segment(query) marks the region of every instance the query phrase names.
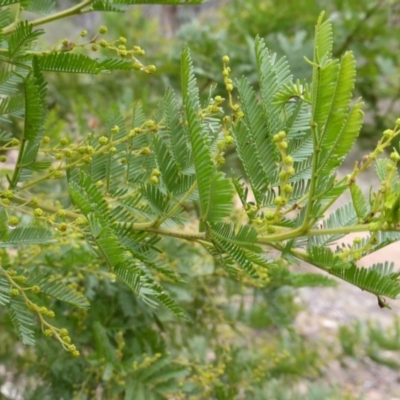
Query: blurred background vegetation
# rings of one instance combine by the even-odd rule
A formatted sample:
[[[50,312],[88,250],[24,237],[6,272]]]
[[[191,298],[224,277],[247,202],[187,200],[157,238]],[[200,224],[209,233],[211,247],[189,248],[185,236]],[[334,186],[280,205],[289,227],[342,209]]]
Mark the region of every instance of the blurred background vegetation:
[[[290,0],[273,1],[239,0],[212,0],[201,6],[155,6],[135,7],[123,14],[113,13],[90,15],[75,19],[63,29],[58,26],[49,39],[68,37],[75,30],[77,35],[82,27],[94,33],[101,19],[108,26],[111,37],[125,36],[132,43],[136,43],[146,50],[145,63],[157,65],[157,72],[147,78],[127,72],[100,77],[83,77],[79,79],[67,75],[54,77],[53,105],[59,104],[65,113],[83,102],[89,111],[101,110],[121,100],[128,105],[130,101],[140,99],[145,109],[151,110],[158,101],[163,88],[172,87],[179,90],[180,81],[179,60],[181,49],[186,45],[190,47],[200,87],[205,97],[208,93],[211,85],[217,82],[216,94],[223,94],[221,55],[230,55],[233,76],[239,77],[244,74],[257,86],[253,48],[255,35],[265,38],[268,47],[280,56],[287,55],[295,79],[309,78],[311,70],[303,57],[312,58],[312,44],[315,21],[321,10],[325,10],[333,22],[335,38],[334,47],[335,57],[349,50],[354,51],[357,62],[357,94],[365,100],[367,118],[362,132],[363,144],[374,142],[380,133],[394,122],[400,108],[400,4],[394,0],[365,0],[358,2],[350,2],[343,0],[301,0],[294,2]],[[89,103],[85,98],[89,90],[91,94]]]
[[[77,361],[58,348],[58,344],[38,335],[38,346],[34,350],[18,347],[9,321],[3,318],[0,334],[0,384],[5,398],[22,399],[122,399],[131,400],[171,399],[208,399],[335,400],[369,398],[323,375],[327,364],[335,360],[345,367],[348,358],[367,360],[399,371],[400,331],[398,322],[388,331],[376,325],[359,323],[339,328],[338,347],[331,347],[321,338],[314,340],[303,335],[295,329],[294,322],[301,308],[297,301],[297,288],[305,286],[332,286],[336,283],[324,277],[308,276],[292,272],[283,261],[281,269],[273,272],[263,288],[249,282],[242,285],[220,274],[213,260],[174,241],[164,241],[165,259],[175,262],[187,283],[169,287],[178,302],[185,305],[191,321],[178,321],[166,312],[154,312],[133,298],[128,289],[99,273],[83,274],[92,268],[87,254],[72,250],[53,256],[59,259],[58,268],[62,276],[70,276],[70,283],[82,288],[91,301],[92,309],[87,313],[69,309],[55,303],[53,309],[69,321],[67,327],[84,356]],[[321,10],[325,10],[333,21],[335,40],[334,49],[336,57],[351,49],[356,55],[358,72],[356,90],[366,103],[366,120],[361,139],[365,147],[376,141],[383,130],[392,126],[400,111],[400,4],[394,0],[369,1],[323,0],[239,0],[223,1],[211,0],[206,5],[193,7],[159,6],[135,7],[123,14],[110,13],[92,14],[46,27],[48,33],[41,46],[48,49],[64,38],[75,39],[83,28],[94,34],[100,25],[107,25],[109,38],[127,37],[128,42],[141,46],[146,52],[142,63],[156,65],[158,71],[151,75],[121,71],[110,75],[88,76],[54,74],[46,76],[50,80],[48,135],[53,139],[64,136],[79,137],[94,129],[99,133],[106,124],[109,111],[117,104],[128,120],[134,102],[141,102],[147,116],[151,118],[166,88],[172,87],[179,92],[180,82],[179,59],[183,46],[190,47],[202,95],[205,99],[216,82],[215,94],[224,96],[221,57],[229,54],[234,78],[244,74],[257,86],[253,45],[256,34],[264,38],[268,47],[280,55],[287,55],[296,79],[310,78],[311,69],[302,56],[312,57],[313,26]],[[58,6],[65,9],[67,1],[58,0]],[[17,386],[22,396],[12,395]],[[11,356],[10,348],[18,348]]]

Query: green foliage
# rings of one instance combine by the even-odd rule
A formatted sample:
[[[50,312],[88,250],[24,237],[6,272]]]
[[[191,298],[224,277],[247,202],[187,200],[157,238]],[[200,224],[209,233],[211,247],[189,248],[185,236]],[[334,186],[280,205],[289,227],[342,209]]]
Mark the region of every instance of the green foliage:
[[[222,57],[222,74],[227,100],[212,92],[203,100],[188,47],[182,51],[180,76],[182,101],[173,89],[167,90],[156,113],[149,117],[137,101],[129,118],[117,107],[110,108],[105,128],[93,126],[89,134],[85,125],[67,137],[59,137],[64,128],[57,120],[57,111],[47,111],[47,72],[97,75],[104,72],[154,73],[156,67],[142,64],[143,49],[132,45],[122,36],[115,40],[105,39],[106,26],[85,43],[86,30],[80,33],[81,39],[63,40],[49,50],[37,48],[36,40],[44,33],[35,26],[92,11],[122,11],[134,4],[197,4],[201,1],[83,1],[66,10],[52,13],[52,1],[2,2],[1,7],[17,2],[15,21],[9,21],[5,9],[0,13],[2,30],[0,86],[1,96],[0,111],[4,128],[0,150],[7,156],[11,150],[19,155],[2,177],[0,219],[0,303],[11,348],[16,346],[9,328],[11,323],[23,344],[37,346],[25,363],[23,374],[36,378],[36,384],[25,383],[28,398],[86,399],[95,396],[106,399],[239,398],[285,398],[292,395],[295,387],[281,388],[288,379],[318,377],[324,366],[317,351],[290,326],[297,311],[290,287],[335,286],[335,281],[322,275],[291,273],[287,266],[304,261],[377,297],[379,306],[386,307],[385,297],[396,299],[400,293],[399,274],[387,262],[367,268],[356,266],[359,259],[399,239],[400,180],[397,173],[398,153],[378,159],[400,133],[400,119],[382,135],[375,149],[345,177],[339,180],[337,172],[362,128],[362,101],[352,101],[356,75],[354,55],[346,51],[339,60],[333,53],[332,23],[321,14],[316,25],[311,81],[294,80],[286,58],[278,58],[259,37],[254,41],[255,76],[232,80],[229,56]],[[374,164],[381,184],[367,199],[356,185],[357,177]],[[351,232],[366,232],[369,236],[351,243],[329,247]],[[354,202],[331,213],[331,206],[348,189]],[[242,168],[224,169],[227,153],[236,151]],[[25,7],[32,12],[49,15],[30,21],[20,21]],[[325,391],[316,386],[308,398],[325,395]],[[88,49],[112,54],[95,58]],[[0,361],[8,364],[6,352],[0,350]],[[20,136],[14,135],[13,125],[20,125]],[[262,328],[265,338],[253,333]]]
[[[379,296],[384,296],[392,298],[396,298],[400,292],[398,277],[396,274],[388,276],[387,274],[382,274],[373,266],[369,268],[357,268],[354,264],[351,267],[332,272],[332,273],[349,282],[359,287],[363,290],[366,290]]]
[[[81,308],[85,309],[89,307],[89,303],[86,297],[79,292],[67,286],[60,282],[58,282],[52,277],[45,274],[40,274],[29,280],[29,285],[36,285],[40,287],[40,291],[54,298]]]
[[[47,244],[53,242],[52,237],[52,232],[44,227],[35,227],[19,227],[14,230],[8,231],[3,231],[1,236],[1,240],[0,247],[4,248],[17,246],[18,245],[41,244]]]
[[[32,12],[43,15],[47,15],[51,14],[54,10],[56,4],[54,0],[40,0],[36,1],[29,1],[27,5],[25,5],[25,9]]]
[[[26,305],[24,301],[20,299],[14,299],[8,306],[8,311],[9,315],[14,327],[17,334],[22,343],[28,345],[35,345],[34,332],[32,328],[33,323],[33,319],[31,313],[26,309]]]
[[[235,0],[227,7],[223,6],[204,14],[200,21],[193,19],[177,31],[179,43],[171,48],[165,45],[166,52],[164,70],[169,72],[168,86],[179,81],[170,60],[177,60],[180,43],[190,46],[201,88],[209,82],[222,81],[220,74],[220,54],[230,54],[232,61],[232,69],[237,76],[246,75],[253,86],[258,87],[257,69],[253,49],[254,37],[258,35],[264,39],[271,50],[280,56],[285,55],[290,63],[295,80],[311,76],[311,70],[303,61],[304,54],[311,59],[313,54],[312,41],[316,16],[324,9],[328,15],[334,15],[332,21],[336,39],[333,45],[333,55],[338,58],[351,48],[357,60],[364,60],[357,63],[357,74],[356,97],[362,96],[368,116],[362,128],[361,135],[364,139],[361,143],[372,146],[376,140],[377,134],[386,128],[397,117],[399,101],[399,82],[397,78],[400,52],[397,38],[399,34],[399,25],[395,22],[399,14],[398,6],[391,1],[371,1],[359,3],[344,2],[340,0],[303,0],[294,7],[291,0],[261,3],[257,0]]]
[[[367,324],[356,323],[349,326],[341,326],[339,330],[339,336],[344,364],[349,360],[345,357],[351,356],[357,360],[362,361],[368,358],[377,363],[385,366],[397,371],[400,367],[400,364],[396,361],[400,347],[399,339],[400,325],[397,317],[391,326],[384,327],[374,321]]]
[[[221,173],[217,172],[211,151],[211,145],[210,141],[214,139],[209,137],[209,133],[207,127],[203,125],[199,116],[200,106],[197,88],[189,53],[186,49],[182,56],[182,88],[184,97],[185,111],[189,133],[196,177],[198,186],[201,215],[200,223],[221,221],[222,219],[230,214],[233,204],[233,187],[230,183]]]

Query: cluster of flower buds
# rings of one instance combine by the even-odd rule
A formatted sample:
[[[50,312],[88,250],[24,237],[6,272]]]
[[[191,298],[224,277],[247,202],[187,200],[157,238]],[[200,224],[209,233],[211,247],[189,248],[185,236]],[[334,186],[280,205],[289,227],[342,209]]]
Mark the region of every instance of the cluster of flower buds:
[[[100,26],[96,34],[87,42],[81,43],[77,43],[77,40],[62,39],[59,51],[64,52],[69,52],[78,47],[85,47],[90,46],[91,50],[97,52],[101,47],[116,52],[118,56],[126,58],[126,57],[130,57],[133,69],[137,70],[141,70],[147,73],[154,73],[157,68],[153,65],[143,65],[137,58],[137,56],[145,56],[145,50],[136,45],[131,48],[127,48],[127,39],[122,36],[115,40],[109,41],[103,38],[99,39],[101,35],[105,35],[108,31],[107,26]],[[84,38],[88,36],[88,30],[82,30],[79,35],[79,37]]]
[[[294,163],[293,157],[287,154],[288,143],[286,136],[286,132],[281,131],[273,136],[273,141],[280,153],[281,157],[281,170],[279,174],[280,186],[280,195],[276,197],[274,201],[277,206],[277,212],[282,207],[286,205],[288,201],[293,190],[292,186],[289,182],[291,177],[295,174]]]

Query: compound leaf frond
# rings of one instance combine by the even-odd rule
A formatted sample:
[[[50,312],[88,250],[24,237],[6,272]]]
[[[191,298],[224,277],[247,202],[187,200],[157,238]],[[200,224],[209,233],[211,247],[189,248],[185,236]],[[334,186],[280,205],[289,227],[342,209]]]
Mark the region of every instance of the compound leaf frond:
[[[44,71],[48,71],[68,73],[98,74],[101,72],[106,71],[106,63],[103,59],[99,64],[98,60],[89,57],[83,54],[78,54],[62,52],[58,52],[38,57],[39,65],[40,69]]]
[[[8,55],[11,61],[19,59],[24,59],[30,57],[25,54],[28,47],[40,36],[45,32],[42,30],[33,30],[33,26],[26,21],[21,21],[7,38],[8,46]]]
[[[40,291],[52,297],[80,308],[86,309],[89,308],[89,302],[85,296],[81,293],[73,289],[67,285],[63,282],[58,280],[57,279],[46,274],[41,274],[32,278],[28,279],[29,285],[36,285],[40,287]]]
[[[378,267],[374,266],[370,268],[358,267],[353,264],[350,268],[344,269],[332,269],[330,273],[356,286],[365,291],[367,291],[378,296],[385,296],[394,299],[398,297],[400,293],[400,282],[397,275],[393,275],[381,274]]]
[[[18,227],[10,231],[10,232],[6,238],[0,242],[0,248],[4,248],[16,246],[20,245],[41,244],[48,244],[54,242],[53,235],[51,231],[45,228],[41,227]]]
[[[34,345],[35,343],[34,332],[32,328],[33,324],[33,320],[31,311],[29,311],[26,305],[21,296],[16,296],[8,305],[8,309],[9,315],[14,327],[17,334],[23,344],[30,345]]]

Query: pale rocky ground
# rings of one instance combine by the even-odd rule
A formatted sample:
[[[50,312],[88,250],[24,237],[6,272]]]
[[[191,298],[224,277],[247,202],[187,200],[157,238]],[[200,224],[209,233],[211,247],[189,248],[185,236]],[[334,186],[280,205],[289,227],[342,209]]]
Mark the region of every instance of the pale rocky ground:
[[[391,325],[396,317],[400,316],[400,301],[390,301],[392,310],[379,308],[375,297],[366,293],[344,282],[340,282],[336,288],[300,288],[298,300],[304,307],[304,311],[300,312],[296,321],[297,328],[306,336],[318,342],[326,342],[336,351],[340,351],[340,345],[337,335],[340,325],[351,325],[357,322],[378,321],[382,327]],[[400,371],[394,371],[387,367],[372,362],[368,359],[357,360],[346,358],[347,367],[342,366],[338,360],[328,362],[328,366],[324,374],[324,380],[349,390],[353,395],[362,395],[364,400],[400,400]],[[384,260],[400,255],[399,244],[394,244],[385,250]]]
[[[306,336],[319,342],[328,342],[335,351],[339,351],[340,345],[337,335],[340,326],[353,324],[357,321],[363,322],[376,321],[383,327],[389,327],[400,314],[400,301],[388,300],[392,310],[382,309],[378,306],[376,297],[360,290],[345,282],[340,281],[339,286],[331,288],[303,288],[299,290],[298,302],[304,306],[304,310],[297,317],[296,324],[299,330]],[[329,362],[325,375],[325,380],[330,383],[338,384],[353,394],[365,400],[400,400],[400,371],[394,371],[387,367],[372,362],[368,359],[356,360],[346,358],[347,368],[340,365],[339,361]],[[395,262],[396,269],[400,269],[400,243],[394,243],[360,261],[359,265],[368,266],[378,262],[391,261]],[[376,186],[378,182],[374,170],[367,170],[357,182],[362,188],[368,191],[370,185]],[[341,171],[346,174],[353,167],[355,159],[360,159],[363,153],[357,149],[349,156],[349,160]],[[345,196],[337,202],[337,206],[345,204],[349,201],[349,197]],[[314,268],[307,266],[301,266],[301,270],[316,272]],[[398,351],[396,361],[400,363],[400,353]],[[342,240],[350,240],[350,236]]]

